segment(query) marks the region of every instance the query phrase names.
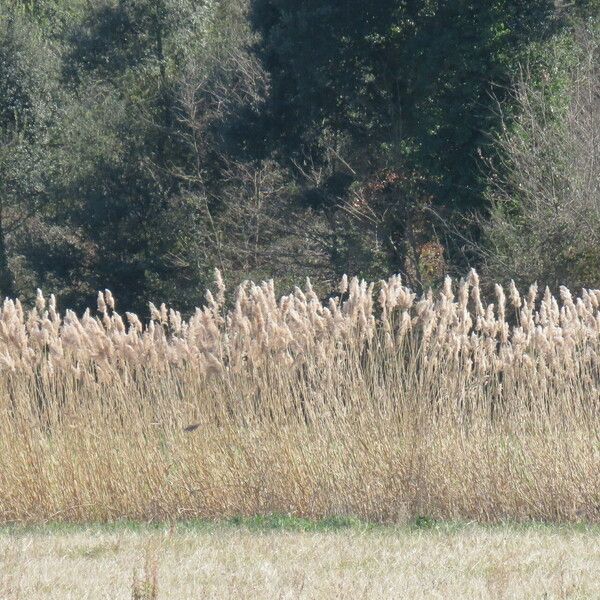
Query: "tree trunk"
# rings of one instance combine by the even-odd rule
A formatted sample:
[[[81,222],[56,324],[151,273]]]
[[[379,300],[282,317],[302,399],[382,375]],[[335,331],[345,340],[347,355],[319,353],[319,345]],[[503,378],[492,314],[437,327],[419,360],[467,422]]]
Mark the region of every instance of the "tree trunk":
[[[5,241],[5,237],[3,217],[3,208],[0,203],[0,294],[3,298],[7,296],[12,298],[16,297],[16,287],[14,279],[9,267]]]

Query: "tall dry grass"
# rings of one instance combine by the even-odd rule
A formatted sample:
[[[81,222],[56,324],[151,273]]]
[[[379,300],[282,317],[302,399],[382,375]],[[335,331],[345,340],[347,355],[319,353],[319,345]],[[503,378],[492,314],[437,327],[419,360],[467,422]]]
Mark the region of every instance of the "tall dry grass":
[[[596,520],[600,517],[600,368],[600,291],[584,290],[576,299],[563,287],[559,299],[532,287],[526,295],[496,286],[496,303],[485,304],[475,272],[456,284],[448,279],[440,293],[417,298],[396,276],[375,285],[343,278],[339,296],[324,305],[309,285],[277,300],[272,282],[242,285],[228,311],[223,283],[218,275],[215,295],[207,292],[207,304],[187,320],[173,310],[151,306],[152,318],[146,326],[134,314],[118,315],[110,292],[99,294],[97,316],[58,313],[54,300],[38,295],[36,307],[26,312],[18,301],[5,300],[0,317],[0,521],[14,521],[208,518],[274,512],[306,516],[351,515],[377,520],[402,520],[419,515],[496,521],[501,519]]]

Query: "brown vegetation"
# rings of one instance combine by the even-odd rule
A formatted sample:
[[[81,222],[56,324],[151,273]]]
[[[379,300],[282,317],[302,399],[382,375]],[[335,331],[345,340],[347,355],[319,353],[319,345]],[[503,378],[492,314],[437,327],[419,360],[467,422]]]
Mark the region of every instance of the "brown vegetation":
[[[186,320],[176,311],[151,306],[152,320],[145,326],[134,314],[118,315],[111,292],[98,295],[98,315],[58,314],[54,301],[39,294],[36,308],[26,312],[18,302],[5,301],[0,318],[0,519],[4,521],[162,519],[279,513],[316,517],[348,514],[380,521],[400,521],[420,515],[442,518],[595,521],[600,515],[599,365],[600,357],[600,291],[584,290],[576,300],[565,287],[557,300],[547,290],[540,299],[534,285],[526,295],[496,286],[496,303],[484,304],[475,272],[456,286],[449,278],[438,295],[428,293],[418,300],[397,276],[376,285],[344,278],[338,296],[324,305],[308,285],[278,300],[272,282],[242,285],[228,311],[223,281],[217,275],[217,292],[207,294],[207,305]]]

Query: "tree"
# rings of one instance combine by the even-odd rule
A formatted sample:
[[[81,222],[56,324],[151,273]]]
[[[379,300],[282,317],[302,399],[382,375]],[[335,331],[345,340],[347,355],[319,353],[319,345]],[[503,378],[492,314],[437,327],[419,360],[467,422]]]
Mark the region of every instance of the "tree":
[[[56,114],[58,62],[53,48],[44,38],[39,28],[28,22],[17,12],[0,8],[0,294],[14,296],[19,291],[11,263],[11,238],[16,237],[33,215],[41,210],[45,201],[45,190],[53,175],[53,168],[47,152],[52,143],[50,128]]]
[[[63,68],[65,87],[70,90],[69,100],[65,103],[60,130],[60,182],[53,189],[55,219],[77,233],[84,260],[76,279],[86,283],[76,291],[81,303],[89,303],[96,288],[111,287],[125,307],[143,311],[148,297],[159,296],[166,300],[177,300],[178,288],[196,287],[194,263],[183,263],[179,255],[181,237],[190,237],[195,221],[183,212],[189,208],[178,201],[181,185],[170,167],[180,159],[181,151],[174,114],[174,91],[183,57],[179,30],[191,19],[193,2],[147,0],[120,2],[107,0],[90,7],[82,20],[69,33]]]
[[[98,288],[111,287],[123,308],[144,311],[148,298],[166,300],[188,310],[201,301],[201,291],[217,265],[231,282],[274,275],[289,281],[308,275],[324,295],[344,271],[375,279],[399,270],[414,289],[435,285],[447,270],[460,270],[480,257],[462,242],[482,234],[466,217],[472,212],[491,209],[486,158],[499,167],[507,149],[494,142],[494,134],[519,126],[519,97],[511,94],[512,78],[523,58],[532,57],[532,72],[538,78],[545,65],[543,57],[567,27],[598,10],[598,0],[555,1],[395,0],[362,3],[357,0],[71,0],[6,0],[0,9],[0,293],[29,297],[36,286],[57,294],[61,302],[80,309],[92,302]],[[517,189],[507,216],[528,214]],[[495,219],[500,202],[493,198]],[[564,50],[574,60],[578,53]]]
[[[483,254],[486,273],[495,280],[513,279],[521,283],[538,281],[555,289],[562,284],[574,289],[585,286],[600,286],[600,123],[600,30],[595,23],[577,31],[575,38],[566,35],[556,43],[552,53],[547,53],[547,66],[538,73],[525,70],[515,89],[516,116],[507,123],[497,138],[501,160],[495,162],[493,175],[489,179],[488,199],[492,207],[490,217],[483,224],[484,236]]]
[[[552,0],[517,3],[505,0],[491,2],[431,0],[365,2],[262,0],[255,3],[254,21],[263,38],[259,51],[273,83],[265,134],[284,161],[326,169],[332,153],[338,157],[317,192],[312,185],[307,191],[313,198],[320,196],[319,210],[331,212],[352,201],[357,187],[376,185],[379,173],[394,174],[396,193],[363,206],[363,223],[376,222],[392,270],[402,270],[418,280],[420,248],[414,248],[416,238],[420,247],[443,242],[436,214],[459,215],[486,206],[480,156],[489,144],[489,135],[499,126],[492,95],[505,95],[515,65],[532,41],[549,39],[564,22]],[[461,262],[455,244],[446,244],[453,261]],[[330,179],[345,184],[329,195]],[[431,207],[430,219],[423,219],[423,207]],[[418,231],[406,224],[420,222]]]

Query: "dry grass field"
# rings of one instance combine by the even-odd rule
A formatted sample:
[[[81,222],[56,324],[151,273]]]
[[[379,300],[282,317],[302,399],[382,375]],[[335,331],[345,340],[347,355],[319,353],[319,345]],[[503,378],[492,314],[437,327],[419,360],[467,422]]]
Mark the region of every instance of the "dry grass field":
[[[442,526],[424,529],[402,527],[365,530],[356,527],[334,530],[276,530],[223,526],[169,529],[127,528],[6,532],[0,535],[0,597],[7,600],[34,599],[78,600],[123,599],[274,599],[420,598],[535,599],[595,599],[600,597],[600,536],[598,531],[560,527],[485,527],[469,525],[460,527]]]
[[[27,311],[17,302],[5,301],[0,314],[0,517],[1,523],[98,522],[125,518],[152,521],[278,514],[317,518],[352,516],[375,522],[404,522],[422,515],[443,520],[596,522],[600,516],[600,291],[584,290],[576,299],[563,287],[559,299],[533,286],[526,295],[496,286],[494,303],[485,303],[476,273],[464,281],[446,283],[437,295],[429,293],[418,299],[397,277],[375,284],[343,279],[338,296],[323,304],[309,285],[277,299],[272,282],[243,285],[228,305],[220,276],[206,306],[187,319],[171,309],[151,307],[152,318],[146,326],[133,314],[122,318],[109,291],[99,295],[97,315],[59,314],[53,299],[39,295],[36,307]]]

